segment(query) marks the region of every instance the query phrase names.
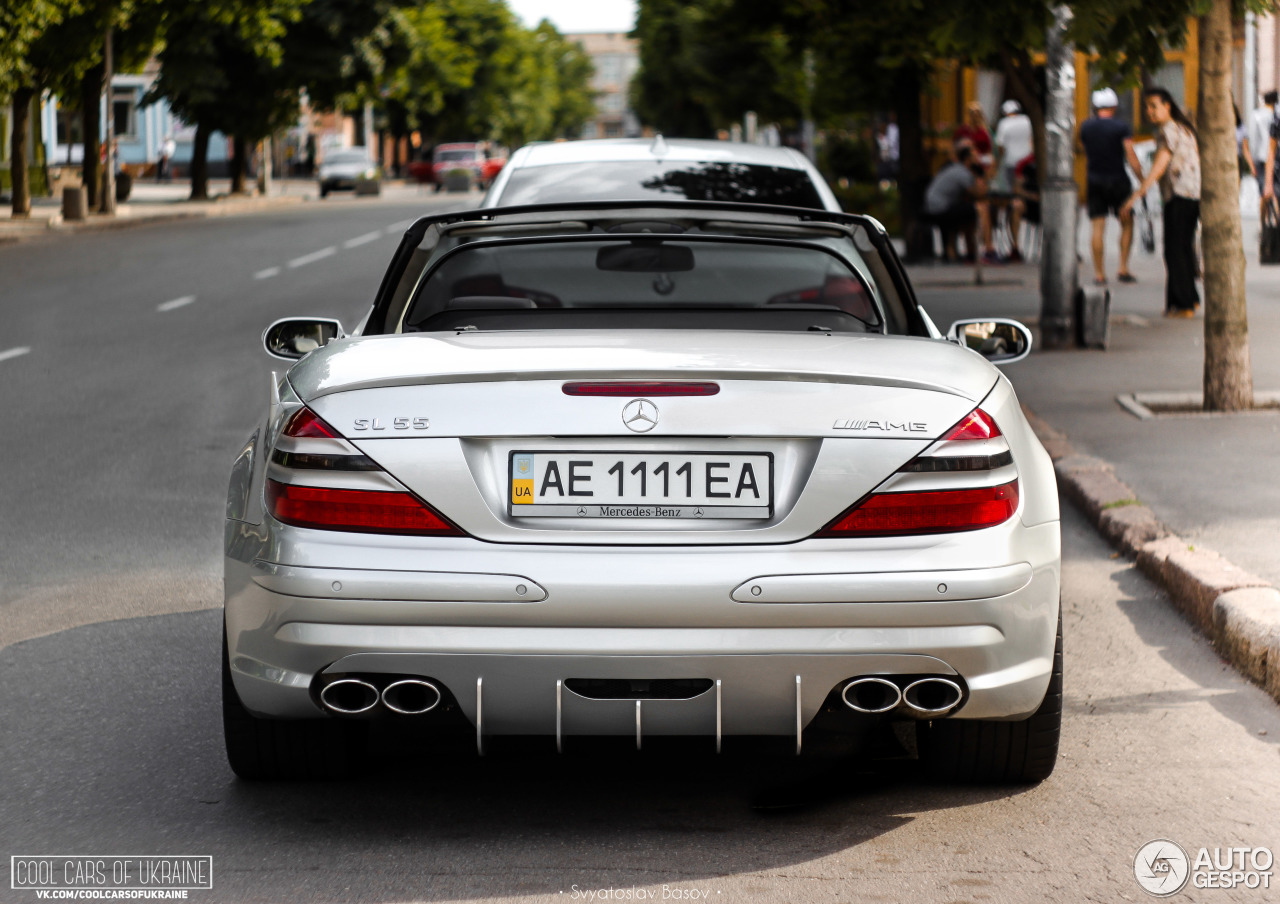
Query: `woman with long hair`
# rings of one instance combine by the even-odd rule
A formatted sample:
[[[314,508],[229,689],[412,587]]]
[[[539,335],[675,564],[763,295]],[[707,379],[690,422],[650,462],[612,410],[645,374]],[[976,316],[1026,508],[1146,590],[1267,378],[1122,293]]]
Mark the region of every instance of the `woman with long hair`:
[[[1144,93],[1147,118],[1157,127],[1157,151],[1151,168],[1137,190],[1123,205],[1121,214],[1127,214],[1155,183],[1159,183],[1163,204],[1164,257],[1167,271],[1165,317],[1193,318],[1200,301],[1195,282],[1195,234],[1199,218],[1201,178],[1195,127],[1166,89],[1149,87]]]

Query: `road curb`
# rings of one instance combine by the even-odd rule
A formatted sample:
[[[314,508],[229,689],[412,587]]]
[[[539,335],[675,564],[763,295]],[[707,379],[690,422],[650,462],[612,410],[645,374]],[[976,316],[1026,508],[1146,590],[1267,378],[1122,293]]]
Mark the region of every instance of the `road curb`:
[[[122,216],[94,218],[73,223],[65,222],[59,214],[50,220],[0,221],[0,245],[45,237],[107,231],[188,220],[244,215],[278,208],[295,206],[307,200],[304,196],[285,195],[266,198],[215,199],[207,202],[173,202],[192,206],[174,210],[160,210],[154,213],[136,213]]]
[[[1111,464],[1101,459],[1077,453],[1066,436],[1024,406],[1028,420],[1053,460],[1059,488],[1114,546],[1134,559],[1143,572],[1162,586],[1178,609],[1212,641],[1217,651],[1240,671],[1280,702],[1280,591],[1212,550],[1197,547],[1171,532],[1126,484],[1117,477]]]

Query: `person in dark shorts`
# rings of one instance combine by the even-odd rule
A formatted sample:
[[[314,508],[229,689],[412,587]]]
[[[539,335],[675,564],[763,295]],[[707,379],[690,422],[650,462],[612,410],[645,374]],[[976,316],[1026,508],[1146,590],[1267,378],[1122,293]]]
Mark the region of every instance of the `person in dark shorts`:
[[[944,253],[949,260],[955,257],[955,236],[962,231],[966,239],[967,256],[972,257],[976,251],[976,228],[978,213],[974,202],[987,196],[983,167],[975,161],[972,147],[964,143],[955,148],[952,162],[939,171],[927,188],[925,196],[925,214],[943,231]]]
[[[1109,214],[1117,216],[1121,225],[1120,262],[1117,279],[1121,282],[1135,282],[1128,266],[1133,234],[1133,219],[1131,211],[1120,211],[1132,192],[1131,182],[1125,168],[1126,161],[1141,182],[1143,173],[1134,148],[1130,124],[1115,116],[1118,98],[1113,89],[1104,88],[1093,92],[1092,99],[1096,114],[1081,125],[1079,136],[1087,161],[1087,209],[1092,227],[1091,246],[1096,285],[1106,285],[1104,239],[1106,219]]]

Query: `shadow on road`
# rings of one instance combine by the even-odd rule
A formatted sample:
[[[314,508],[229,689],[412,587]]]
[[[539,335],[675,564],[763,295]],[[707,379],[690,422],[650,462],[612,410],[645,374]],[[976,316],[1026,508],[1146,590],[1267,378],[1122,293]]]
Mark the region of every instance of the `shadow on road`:
[[[1160,657],[1193,683],[1194,687],[1147,693],[1092,697],[1085,701],[1068,702],[1066,710],[1091,715],[1098,713],[1139,713],[1189,705],[1207,701],[1215,710],[1273,747],[1280,742],[1280,711],[1270,705],[1259,705],[1260,690],[1248,683],[1230,663],[1213,654],[1209,640],[1194,630],[1189,631],[1187,623],[1161,591],[1155,589],[1134,565],[1127,563],[1118,569],[1111,579],[1121,594],[1117,604],[1142,642],[1159,653]]]
[[[721,758],[705,743],[652,742],[642,754],[616,744],[573,739],[565,757],[523,740],[500,744],[482,760],[471,750],[434,750],[429,737],[384,737],[375,745],[367,777],[334,784],[250,784],[234,779],[223,758],[217,688],[219,611],[203,611],[89,625],[15,645],[0,653],[4,729],[0,759],[0,847],[12,852],[213,854],[215,888],[200,901],[309,899],[379,901],[570,894],[569,889],[671,884],[714,890],[717,877],[807,864],[905,826],[918,814],[1017,795],[1019,790],[928,787],[912,765],[735,753],[731,737]]]

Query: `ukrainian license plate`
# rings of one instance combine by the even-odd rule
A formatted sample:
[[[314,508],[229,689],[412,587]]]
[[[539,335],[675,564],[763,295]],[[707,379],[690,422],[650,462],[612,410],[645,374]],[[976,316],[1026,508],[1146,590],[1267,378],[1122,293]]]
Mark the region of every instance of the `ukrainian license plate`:
[[[514,517],[626,518],[658,521],[707,518],[766,519],[772,515],[773,477],[772,453],[626,453],[591,451],[543,452],[517,451],[510,454],[509,511]]]

